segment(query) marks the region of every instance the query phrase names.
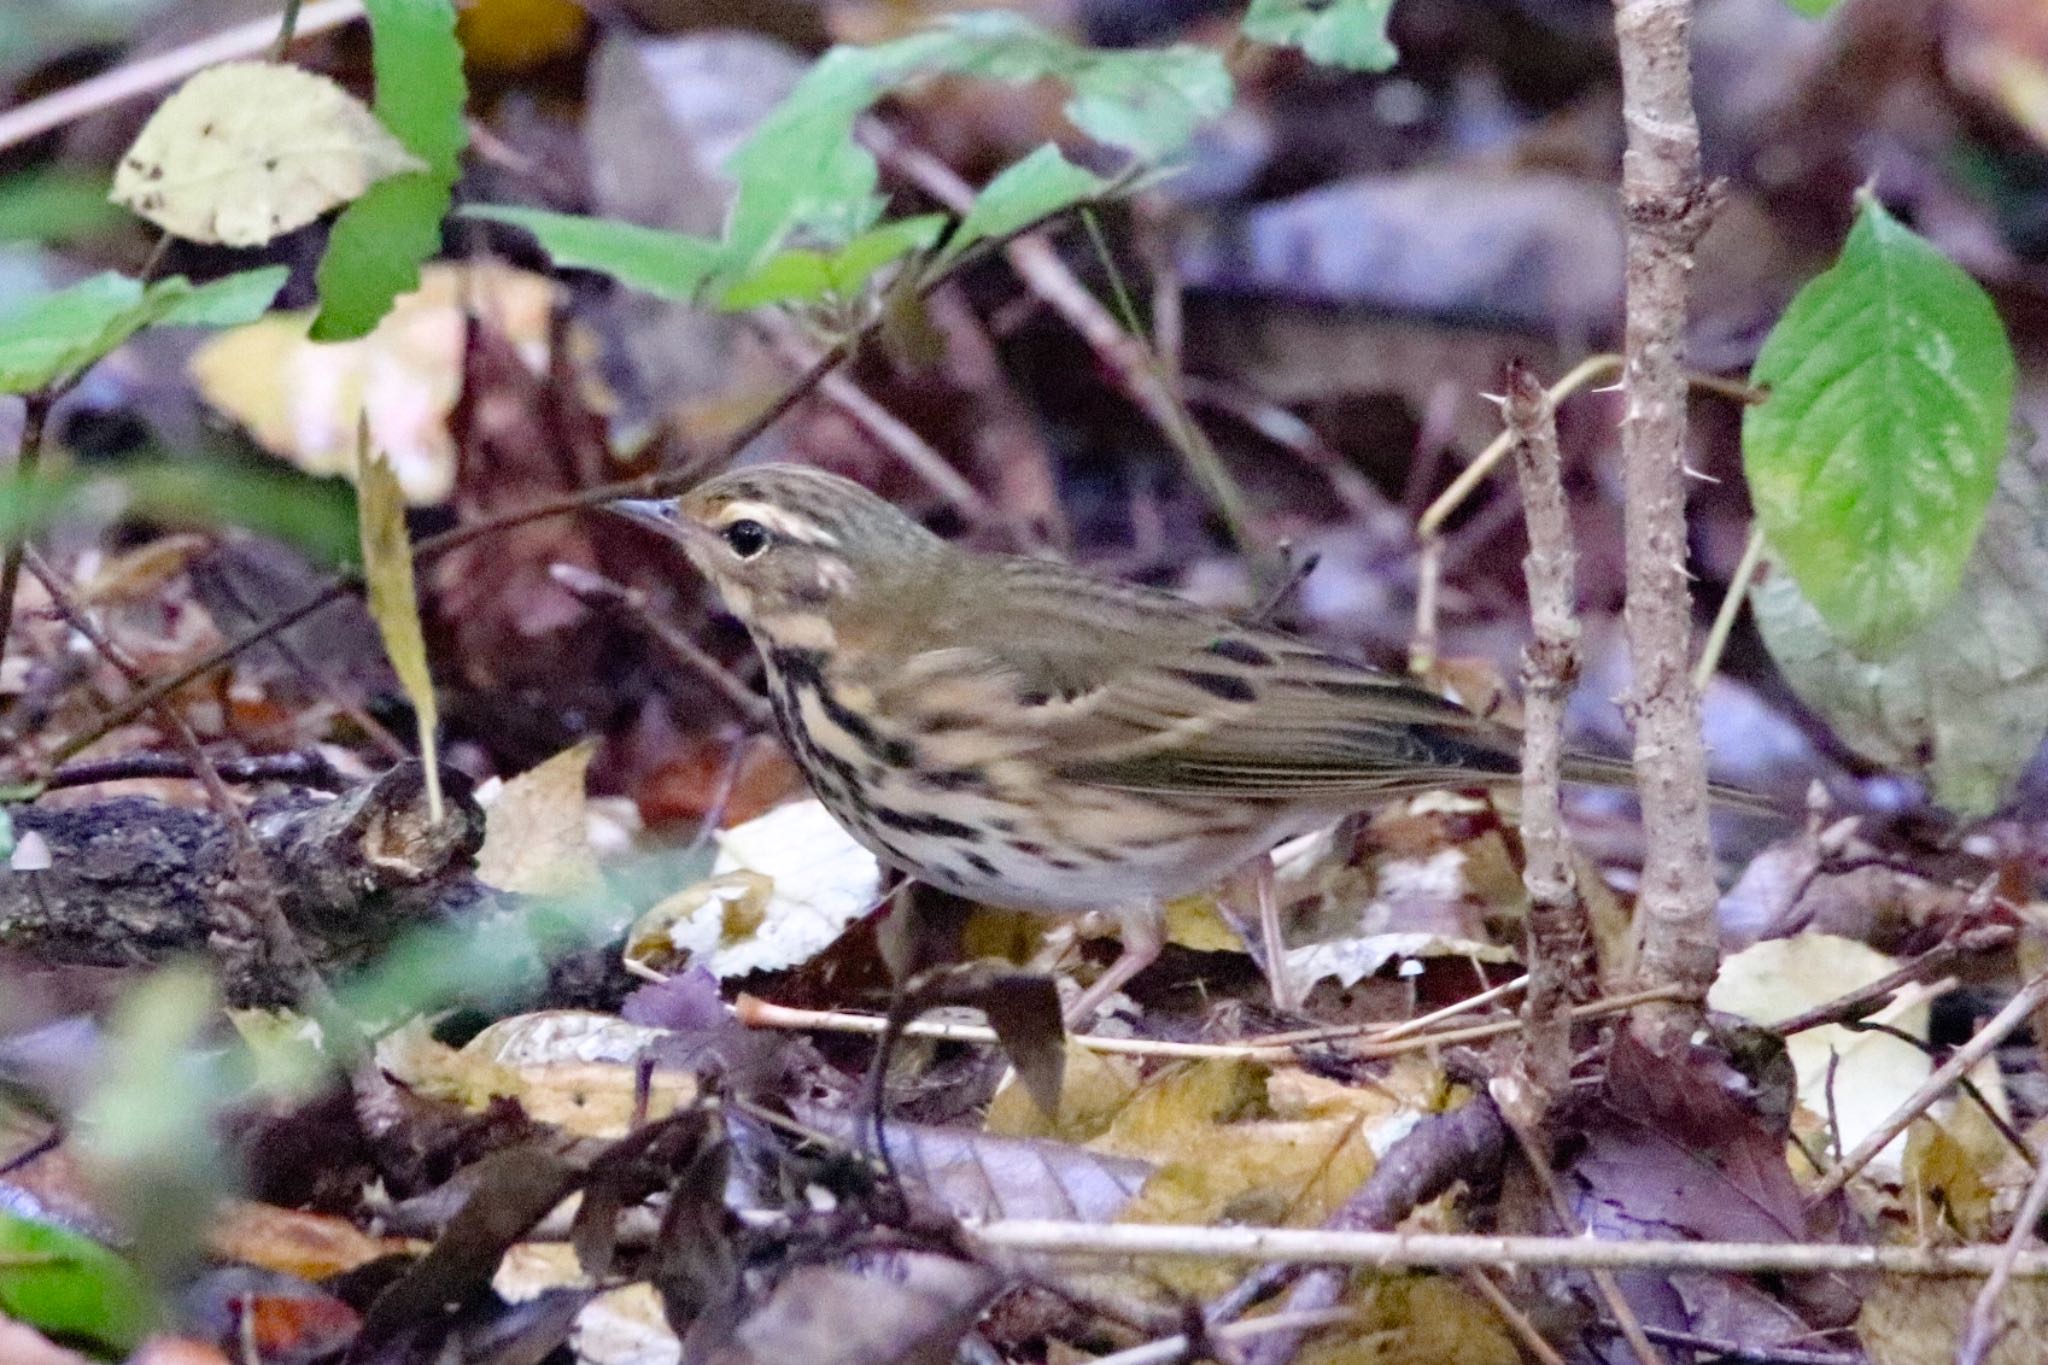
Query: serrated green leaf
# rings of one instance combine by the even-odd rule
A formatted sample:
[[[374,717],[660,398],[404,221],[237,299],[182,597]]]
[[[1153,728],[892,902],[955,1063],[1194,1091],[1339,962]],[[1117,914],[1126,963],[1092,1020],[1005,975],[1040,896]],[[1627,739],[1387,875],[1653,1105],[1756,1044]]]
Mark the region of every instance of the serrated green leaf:
[[[371,29],[375,94],[373,108],[380,120],[433,171],[451,181],[459,172],[459,156],[468,143],[468,127],[463,113],[467,95],[462,52],[456,33],[456,10],[453,0],[365,0],[364,8]]]
[[[1751,602],[1761,634],[1788,683],[1852,748],[1881,764],[1930,777],[1937,801],[1966,818],[1995,810],[2048,733],[2048,452],[2037,447],[2007,457],[1980,537],[1953,600],[1881,661],[1869,661],[1840,643],[1788,574],[1770,574],[1752,593]]]
[[[441,248],[440,225],[448,211],[468,133],[464,112],[467,92],[453,0],[367,0],[365,7],[372,31],[376,115],[412,154],[425,163],[426,170],[381,182],[351,204],[336,222],[318,272],[320,311],[308,334],[318,342],[353,340],[370,334],[397,297],[418,288],[421,264]]]
[[[772,303],[801,303],[854,296],[877,271],[913,252],[930,247],[946,224],[944,215],[926,215],[889,222],[860,235],[836,252],[821,252],[800,248],[784,249],[720,292],[719,307],[730,312]]]
[[[149,1291],[131,1265],[101,1245],[69,1230],[0,1211],[0,1313],[57,1337],[83,1339],[123,1353],[139,1344],[155,1317]]]
[[[1316,63],[1354,71],[1377,72],[1392,68],[1399,56],[1386,31],[1394,0],[1253,0],[1241,27],[1246,36],[1271,45],[1296,47]]]
[[[1765,343],[1750,377],[1770,395],[1744,413],[1744,465],[1760,525],[1835,639],[1869,658],[1895,647],[1953,596],[1995,487],[2011,421],[2015,369],[2012,353],[1991,301],[1970,277],[1868,198],[1836,264],[1801,290]]]
[[[421,265],[441,247],[441,223],[452,201],[451,182],[431,171],[384,180],[352,204],[336,221],[316,276],[321,308],[308,329],[309,338],[322,343],[355,340],[372,333],[397,298],[419,287]]]
[[[613,220],[502,206],[469,206],[460,211],[464,217],[507,223],[532,233],[557,267],[603,271],[630,287],[668,299],[690,302],[718,268],[723,255],[720,244],[710,239]]]
[[[404,494],[387,459],[371,449],[366,423],[358,437],[357,498],[367,606],[380,631],[390,663],[415,710],[419,746],[424,769],[431,822],[438,824],[443,814],[437,750],[437,704],[418,609],[410,541],[406,528]]]
[[[37,300],[10,318],[0,319],[0,393],[27,393],[72,376],[107,355],[140,330],[151,325],[231,325],[259,316],[282,286],[287,273],[284,267],[265,267],[197,287],[180,275],[144,287],[139,281],[110,272]]]
[[[1202,122],[1226,110],[1234,92],[1220,57],[1192,44],[1157,50],[1108,52],[1075,45],[1016,14],[990,11],[955,15],[933,29],[875,47],[838,47],[822,58],[728,160],[725,169],[739,187],[721,242],[561,215],[501,209],[467,211],[534,230],[559,264],[606,270],[628,284],[672,298],[692,298],[706,283],[748,298],[772,257],[790,247],[826,256],[874,229],[883,207],[874,157],[852,139],[856,120],[887,93],[920,79],[947,73],[1013,83],[1057,78],[1072,87],[1065,113],[1083,132],[1152,166],[1182,150]],[[772,268],[789,288],[808,287],[797,276],[817,277],[819,262],[793,256]],[[1042,160],[1025,176],[1050,178],[1052,168]],[[1070,194],[1080,183],[1070,172],[1064,180]],[[1000,198],[991,211],[1011,212]],[[1045,178],[1030,187],[1043,194]]]
[[[930,276],[940,274],[971,248],[984,240],[1005,238],[1053,214],[1100,197],[1110,186],[1110,182],[1068,161],[1055,144],[1047,144],[1001,172],[985,187],[928,269]]]

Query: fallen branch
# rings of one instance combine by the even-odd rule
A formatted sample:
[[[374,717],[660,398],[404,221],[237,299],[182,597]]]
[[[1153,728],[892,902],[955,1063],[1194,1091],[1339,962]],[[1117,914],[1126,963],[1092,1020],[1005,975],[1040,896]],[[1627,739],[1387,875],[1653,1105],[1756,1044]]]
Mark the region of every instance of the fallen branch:
[[[220,814],[127,796],[80,807],[16,806],[8,810],[17,834],[36,833],[49,848],[49,866],[39,871],[0,872],[0,944],[27,951],[43,962],[119,967],[151,965],[183,954],[210,953],[221,958],[224,991],[237,1004],[276,1004],[294,999],[296,982],[264,953],[246,951],[242,935],[224,916],[220,888],[235,876],[235,835]],[[482,815],[452,772],[446,817],[438,826],[427,820],[423,776],[417,764],[406,764],[333,799],[302,790],[257,802],[246,821],[263,861],[277,873],[284,916],[315,970],[330,976],[367,960],[406,927],[473,912],[493,894],[471,877],[472,859],[482,837]]]

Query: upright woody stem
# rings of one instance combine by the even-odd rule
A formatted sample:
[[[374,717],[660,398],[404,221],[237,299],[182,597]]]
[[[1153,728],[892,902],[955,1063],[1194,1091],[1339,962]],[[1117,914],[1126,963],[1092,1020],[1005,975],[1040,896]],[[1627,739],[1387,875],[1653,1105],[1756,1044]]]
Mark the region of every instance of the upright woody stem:
[[[1704,747],[1698,693],[1690,680],[1691,604],[1686,563],[1684,460],[1687,434],[1685,340],[1693,250],[1710,216],[1712,194],[1701,178],[1698,126],[1692,102],[1689,56],[1690,0],[1615,0],[1626,138],[1621,190],[1627,242],[1624,392],[1627,405],[1621,429],[1626,507],[1626,619],[1634,677],[1628,704],[1645,827],[1645,863],[1637,908],[1640,980],[1646,984],[1673,984],[1705,990],[1717,967],[1716,891],[1711,872]],[[1652,1043],[1691,1030],[1698,1006],[1668,1004],[1638,1016],[1638,1030]]]

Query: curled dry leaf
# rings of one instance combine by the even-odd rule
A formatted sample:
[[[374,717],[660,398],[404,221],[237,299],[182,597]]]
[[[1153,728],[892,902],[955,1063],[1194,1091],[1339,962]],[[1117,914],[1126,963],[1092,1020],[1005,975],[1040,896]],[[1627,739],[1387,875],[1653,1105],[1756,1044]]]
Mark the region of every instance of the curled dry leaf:
[[[198,242],[241,247],[262,245],[355,198],[381,179],[427,168],[360,103],[332,81],[298,67],[266,62],[229,62],[200,72],[162,103],[119,163],[111,198],[172,234]]]
[[[756,971],[784,969],[807,961],[834,942],[845,929],[876,907],[882,888],[881,866],[815,799],[791,803],[716,836],[720,849],[711,878],[665,899],[644,913],[627,936],[627,962],[662,972],[679,970],[685,961],[722,979]]]

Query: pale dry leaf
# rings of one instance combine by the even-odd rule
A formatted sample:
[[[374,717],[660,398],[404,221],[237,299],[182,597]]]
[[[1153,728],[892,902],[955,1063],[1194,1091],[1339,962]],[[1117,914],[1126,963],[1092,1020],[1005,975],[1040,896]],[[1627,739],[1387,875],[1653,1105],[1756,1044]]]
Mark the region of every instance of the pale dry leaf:
[[[590,843],[585,788],[587,771],[596,747],[594,741],[584,741],[508,781],[487,808],[485,840],[477,858],[477,878],[499,889],[537,896],[572,895],[597,887],[601,878]]]
[[[571,1340],[577,1365],[673,1365],[681,1358],[681,1346],[667,1323],[658,1296],[651,1285],[640,1281],[595,1297],[577,1314]],[[493,1280],[493,1289],[510,1303],[521,1303],[554,1289],[582,1287],[587,1281],[572,1246],[565,1242],[546,1243],[530,1242],[514,1246],[503,1256]]]
[[[1830,1113],[1837,1115],[1842,1150],[1853,1149],[1926,1080],[1932,1065],[1927,1054],[1902,1039],[1877,1031],[1853,1031],[1834,1024],[1799,1032],[1784,1041],[1796,1070],[1800,1105],[1824,1123]],[[1767,1027],[1879,979],[1896,969],[1895,960],[1856,940],[1810,932],[1792,938],[1765,940],[1726,958],[1708,996],[1708,1005]],[[1873,1018],[1914,1037],[1926,1038],[1930,1010],[1925,995],[1909,991]],[[1901,1174],[1907,1139],[1900,1137],[1887,1146],[1872,1164],[1872,1174],[1895,1182]]]
[[[212,67],[193,76],[157,109],[120,162],[110,197],[171,234],[198,242],[241,247],[262,245],[359,196],[374,183],[398,174],[428,169],[360,102],[329,79],[292,65],[242,60]]]
[[[720,847],[713,877],[666,898],[643,915],[628,936],[628,960],[661,970],[675,970],[685,959],[722,979],[755,971],[778,970],[810,960],[877,905],[882,886],[881,866],[816,800],[793,802],[716,836]]]
[[[559,285],[544,277],[493,262],[426,265],[419,289],[400,298],[372,334],[357,341],[315,344],[307,336],[313,312],[277,313],[211,338],[194,353],[189,369],[207,403],[244,427],[263,448],[310,474],[353,476],[355,433],[366,415],[373,440],[391,461],[411,506],[426,506],[445,501],[454,487],[456,450],[448,422],[461,395],[465,336],[472,318],[506,340],[530,374],[544,374],[549,363],[551,319],[563,296]]]

